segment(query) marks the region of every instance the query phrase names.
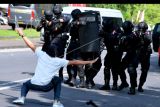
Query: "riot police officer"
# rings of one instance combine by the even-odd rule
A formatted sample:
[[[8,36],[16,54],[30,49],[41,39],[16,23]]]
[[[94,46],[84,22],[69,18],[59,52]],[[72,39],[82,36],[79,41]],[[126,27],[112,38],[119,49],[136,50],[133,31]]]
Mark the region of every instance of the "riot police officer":
[[[150,66],[150,56],[152,52],[151,45],[151,38],[148,32],[147,33],[148,26],[146,22],[139,22],[137,28],[138,26],[138,31],[137,29],[136,33],[140,38],[141,40],[140,45],[137,52],[139,60],[139,62],[141,65],[141,73],[139,81],[138,91],[141,92],[145,91],[142,89],[144,88],[142,88],[146,80],[148,71]]]
[[[79,23],[78,17],[81,12],[79,9],[75,9],[71,12],[72,20],[70,24],[70,30],[69,30],[71,38],[70,41],[70,43],[67,50],[66,58],[69,60],[77,59],[81,59],[80,55],[80,51],[79,47],[80,47],[79,39],[79,35],[78,30],[79,26],[78,22]],[[85,88],[84,72],[83,65],[73,66],[74,65],[71,65],[67,66],[67,72],[69,77],[68,80],[65,81],[65,83],[70,84],[68,85],[72,86],[76,85],[76,79],[77,73],[78,73],[80,80],[80,84],[76,86],[83,88],[84,86]]]
[[[69,22],[69,18],[62,15],[62,12],[63,10],[61,5],[55,5],[53,8],[54,17],[52,21],[54,25],[53,32],[53,40],[51,41],[51,45],[54,49],[55,55],[58,57],[63,57],[64,55],[65,48],[68,37],[67,35],[62,35],[66,33],[64,32],[68,32],[65,30],[67,30],[67,26]],[[59,72],[59,77],[61,77],[63,81],[63,68],[61,68]]]
[[[110,72],[112,72],[113,80],[113,85],[112,90],[117,90],[117,86],[118,76],[121,64],[121,60],[123,53],[123,52],[120,48],[119,44],[119,40],[121,35],[121,31],[119,26],[115,23],[112,21],[103,21],[103,30],[104,34],[102,34],[103,38],[104,38],[104,42],[107,49],[107,53],[105,57],[104,64],[105,68],[104,69],[104,78],[105,84],[99,89],[104,90],[110,90]]]
[[[130,84],[131,86],[129,91],[128,94],[133,95],[135,94],[135,89],[137,86],[137,73],[136,69],[138,66],[138,58],[137,53],[136,53],[139,46],[140,40],[140,38],[136,36],[136,35],[133,31],[134,26],[132,22],[130,21],[125,21],[122,25],[122,27],[124,31],[123,35],[121,39],[122,40],[123,48],[126,53],[122,60],[121,72],[120,75],[121,73],[121,78],[123,78],[125,82],[126,79],[125,70],[127,68],[130,78]],[[118,90],[120,90],[126,87],[128,87],[128,84],[126,84],[122,82],[122,84],[120,85]]]
[[[52,40],[52,32],[53,34],[52,27],[53,27],[50,23],[52,22],[53,16],[53,12],[50,10],[45,10],[44,12],[44,16],[42,17],[40,22],[36,29],[38,31],[40,31],[43,27],[44,29],[44,36],[43,34],[44,38],[44,44],[42,48],[43,51],[49,50],[49,47],[48,47],[50,44]],[[52,51],[51,49],[49,53],[54,53],[53,49]]]
[[[96,11],[86,11],[88,12],[83,12],[80,14],[79,21],[82,24],[80,24],[78,32],[79,32],[80,45],[81,49],[80,47],[81,56],[83,60],[90,60],[98,57],[99,58],[97,62],[92,65],[85,65],[85,74],[86,78],[85,85],[86,83],[86,88],[90,89],[91,88],[94,86],[95,86],[94,79],[93,81],[94,78],[97,74],[101,67],[102,63],[101,64],[100,49],[100,39],[99,35],[100,25],[100,13]]]

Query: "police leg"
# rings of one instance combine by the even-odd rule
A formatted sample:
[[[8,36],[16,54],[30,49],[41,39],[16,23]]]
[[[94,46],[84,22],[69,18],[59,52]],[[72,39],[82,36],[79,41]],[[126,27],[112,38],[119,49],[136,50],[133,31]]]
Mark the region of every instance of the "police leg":
[[[91,73],[90,75],[91,72],[89,71],[93,70],[90,68],[92,68],[92,64],[89,64],[85,65],[85,70],[86,80],[85,84],[86,82],[86,88],[90,89],[91,88],[90,77]]]
[[[59,76],[63,82],[63,67],[61,67],[59,71]]]
[[[111,65],[111,61],[109,53],[107,53],[105,57],[104,64],[105,68],[104,66],[104,85],[99,89],[102,90],[110,90],[110,73]]]
[[[119,54],[121,53],[115,52],[111,53],[114,54],[112,56],[111,65],[112,75],[113,79],[113,83],[112,90],[117,90],[118,74],[119,69],[120,71],[119,67],[120,69],[121,56],[123,56]]]
[[[112,90],[117,90],[117,85],[118,77],[118,73],[116,72],[118,72],[117,68],[113,67],[112,66],[112,70],[113,82]]]
[[[137,73],[136,68],[133,64],[129,64],[128,71],[130,78],[130,82],[131,86],[129,91],[128,94],[133,95],[136,93],[135,90],[135,89],[137,86],[137,79],[136,81],[137,77]]]
[[[68,79],[65,81],[64,82],[65,84],[69,84],[72,78],[71,69],[72,65],[68,65],[67,67]]]
[[[127,76],[126,78],[126,74],[125,71],[128,65],[128,56],[126,55],[122,60],[120,63],[119,68],[118,74],[119,74],[121,80],[121,84],[122,85],[118,86],[117,90],[120,91],[123,89],[128,87],[129,85],[126,80]]]
[[[93,80],[95,76],[96,76],[100,69],[102,64],[101,62],[101,58],[99,56],[99,58],[91,67],[89,71],[90,73],[89,80],[92,87],[95,86],[94,80]]]
[[[144,91],[143,88],[142,88],[146,80],[148,72],[150,65],[150,53],[149,55],[142,57],[140,61],[141,67],[141,75],[139,80],[140,82],[139,83],[138,90],[139,92],[143,92]]]
[[[76,85],[76,81],[77,71],[77,66],[73,65],[71,69],[71,82],[68,84],[71,86],[75,86]]]
[[[78,68],[77,72],[78,70],[78,75],[80,79],[80,82],[77,86],[77,88],[84,88],[85,86],[85,73],[83,67],[85,65],[78,65],[77,68]]]

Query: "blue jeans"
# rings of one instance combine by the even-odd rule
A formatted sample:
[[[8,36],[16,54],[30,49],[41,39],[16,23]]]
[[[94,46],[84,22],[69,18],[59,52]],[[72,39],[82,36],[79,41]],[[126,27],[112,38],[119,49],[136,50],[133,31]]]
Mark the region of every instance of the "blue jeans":
[[[21,97],[26,97],[26,96],[29,91],[29,90],[33,90],[47,92],[53,89],[54,87],[54,99],[59,100],[60,99],[61,85],[61,78],[55,76],[51,81],[49,84],[43,86],[32,84],[30,80],[29,80],[24,83],[23,84],[21,90]]]

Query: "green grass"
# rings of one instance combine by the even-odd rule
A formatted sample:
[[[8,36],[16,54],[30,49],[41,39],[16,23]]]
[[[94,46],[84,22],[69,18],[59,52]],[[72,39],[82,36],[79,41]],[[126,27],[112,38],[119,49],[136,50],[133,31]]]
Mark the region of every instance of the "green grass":
[[[17,32],[11,29],[7,30],[0,29],[0,39],[19,39],[20,38]],[[25,36],[29,37],[30,38],[39,38],[40,36],[40,32],[38,32],[34,29],[25,29],[24,32]]]

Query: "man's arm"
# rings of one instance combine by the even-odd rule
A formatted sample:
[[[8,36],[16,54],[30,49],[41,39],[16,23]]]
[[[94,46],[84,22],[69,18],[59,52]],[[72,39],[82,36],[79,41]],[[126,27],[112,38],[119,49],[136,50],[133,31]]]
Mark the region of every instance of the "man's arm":
[[[71,60],[73,61],[70,60],[68,64],[69,65],[82,65],[95,63],[98,59],[97,57],[96,59],[88,61],[78,60]]]
[[[21,36],[28,47],[32,49],[33,53],[34,51],[35,53],[36,47],[24,34],[22,29],[20,28],[16,28],[17,33],[18,31],[19,36]]]

